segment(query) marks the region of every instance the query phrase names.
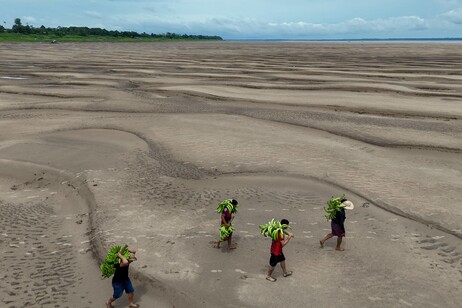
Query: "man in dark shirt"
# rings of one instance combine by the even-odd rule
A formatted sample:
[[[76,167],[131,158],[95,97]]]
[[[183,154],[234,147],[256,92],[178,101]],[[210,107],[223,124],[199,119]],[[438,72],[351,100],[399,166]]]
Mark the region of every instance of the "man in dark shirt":
[[[276,282],[276,278],[272,277],[272,274],[277,264],[279,263],[283,271],[283,276],[286,277],[292,275],[292,271],[287,271],[285,262],[285,258],[283,252],[283,248],[290,240],[294,235],[288,231],[288,236],[286,239],[284,236],[278,235],[278,241],[272,241],[271,250],[271,255],[269,263],[270,265],[266,279],[272,282]],[[289,221],[285,219],[281,219],[281,224],[289,225]]]
[[[131,257],[127,260],[120,252],[117,253],[117,257],[120,258],[121,262],[115,266],[116,270],[113,277],[112,282],[113,289],[114,291],[113,295],[106,304],[108,308],[115,307],[111,304],[118,298],[121,297],[124,291],[126,292],[128,297],[129,303],[129,307],[133,308],[140,307],[134,303],[134,289],[128,275],[129,264],[136,260],[135,253],[136,255],[136,251],[128,247],[129,252],[131,253]]]
[[[350,209],[354,208],[354,204],[346,199],[341,200],[342,209],[336,213],[336,217],[331,221],[331,233],[327,234],[326,237],[320,240],[320,247],[323,248],[325,242],[334,236],[337,236],[337,240],[336,251],[344,251],[344,248],[341,247],[342,240],[345,235],[345,228],[344,224],[346,217],[345,208]]]

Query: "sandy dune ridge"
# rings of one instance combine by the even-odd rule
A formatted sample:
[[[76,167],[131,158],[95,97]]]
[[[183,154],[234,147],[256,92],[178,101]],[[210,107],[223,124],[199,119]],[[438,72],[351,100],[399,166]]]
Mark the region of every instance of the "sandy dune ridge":
[[[295,43],[207,43],[137,44],[0,44],[0,188],[2,268],[1,295],[5,307],[100,307],[111,293],[110,280],[100,280],[97,265],[110,245],[123,242],[138,248],[139,261],[131,267],[138,299],[143,307],[262,307],[272,304],[289,304],[295,307],[326,307],[341,302],[346,307],[458,307],[462,278],[461,172],[462,132],[462,54],[459,44]],[[290,220],[296,237],[284,250],[293,276],[285,279],[277,269],[275,285],[264,280],[270,243],[259,234],[258,226],[275,217]],[[346,251],[336,254],[333,241],[320,250],[317,242],[330,230],[322,208],[330,196],[344,193],[357,205],[355,210],[347,213]],[[237,251],[212,249],[212,242],[218,237],[219,215],[215,213],[216,203],[232,196],[242,203],[235,221]]]

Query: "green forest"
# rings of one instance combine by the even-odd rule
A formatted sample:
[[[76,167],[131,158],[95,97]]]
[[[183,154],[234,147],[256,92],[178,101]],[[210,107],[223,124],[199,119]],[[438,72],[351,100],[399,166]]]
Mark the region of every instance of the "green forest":
[[[100,28],[78,27],[74,26],[68,27],[60,27],[52,28],[43,26],[37,27],[27,25],[23,25],[20,18],[15,18],[13,26],[9,29],[0,25],[0,41],[45,42],[43,41],[62,42],[108,42],[112,41],[117,42],[140,42],[161,41],[184,40],[190,41],[195,40],[223,40],[220,36],[198,35],[179,34],[167,32],[168,33],[156,34],[140,33],[132,31],[126,31],[108,30]]]

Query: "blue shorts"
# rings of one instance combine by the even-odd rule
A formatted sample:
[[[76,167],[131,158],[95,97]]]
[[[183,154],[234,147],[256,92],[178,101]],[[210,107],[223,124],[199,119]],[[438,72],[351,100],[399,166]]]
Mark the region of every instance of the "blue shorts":
[[[127,293],[133,293],[134,291],[134,289],[131,282],[129,278],[122,282],[112,282],[113,290],[114,290],[113,297],[113,298],[117,299],[117,298],[121,297],[125,289],[126,294]]]

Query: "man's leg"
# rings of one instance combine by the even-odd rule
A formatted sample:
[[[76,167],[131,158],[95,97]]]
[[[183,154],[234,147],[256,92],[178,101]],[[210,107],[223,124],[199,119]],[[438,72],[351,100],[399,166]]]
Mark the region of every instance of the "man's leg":
[[[272,275],[277,264],[277,257],[273,255],[271,255],[269,263],[269,267],[268,272],[266,279],[272,282],[275,282],[276,280]]]
[[[280,265],[283,271],[283,276],[286,277],[292,275],[292,272],[291,271],[287,271],[285,261],[283,261],[279,263],[281,264]]]
[[[283,262],[280,262],[280,265],[283,271],[284,276],[285,275],[287,271],[286,268],[285,261],[281,261]]]
[[[134,289],[130,280],[129,278],[126,282],[125,290],[127,294],[129,302],[129,307],[133,308],[138,307],[138,305],[134,303]]]
[[[121,283],[112,283],[113,289],[113,295],[108,301],[105,305],[109,308],[113,307],[112,303],[123,294],[124,287],[123,286]]]
[[[116,300],[115,298],[111,296],[111,297],[106,304],[107,307],[113,307],[112,303]]]
[[[234,245],[232,245],[232,233],[228,238],[227,240],[228,244],[228,249],[234,249],[237,247]]]
[[[138,307],[138,305],[134,303],[134,292],[129,292],[131,293],[127,293],[128,298],[129,302],[129,307],[135,308],[133,307]]]
[[[266,279],[273,282],[277,280],[273,277],[272,276],[272,275],[274,271],[275,267],[274,267],[270,265],[269,270],[268,268],[268,273]]]
[[[337,244],[336,249],[338,251],[342,251],[345,249],[341,248],[341,245],[343,236],[338,236],[337,240]]]
[[[326,241],[333,237],[333,235],[334,234],[331,233],[327,234],[325,238],[320,241],[320,245],[322,249],[323,248],[325,241]]]

